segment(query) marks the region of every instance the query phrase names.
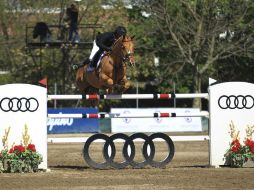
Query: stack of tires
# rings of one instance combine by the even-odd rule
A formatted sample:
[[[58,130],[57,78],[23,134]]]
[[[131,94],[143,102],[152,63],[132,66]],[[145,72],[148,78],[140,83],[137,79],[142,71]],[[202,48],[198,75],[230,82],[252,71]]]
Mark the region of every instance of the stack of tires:
[[[129,136],[125,134],[121,133],[117,133],[110,136],[108,136],[105,134],[95,134],[88,138],[84,146],[83,151],[83,155],[84,159],[89,166],[96,169],[104,169],[112,167],[118,169],[122,169],[128,166],[132,166],[134,168],[143,168],[149,165],[153,167],[160,168],[165,168],[168,163],[173,159],[175,151],[174,143],[169,136],[163,133],[154,133],[150,135],[143,133],[135,133]],[[105,141],[104,145],[102,150],[104,159],[103,162],[97,162],[93,160],[91,156],[92,152],[90,150],[91,144],[95,141],[99,140]],[[166,142],[167,148],[167,154],[165,158],[161,160],[156,160],[155,158],[156,148],[154,143],[155,139],[161,139]],[[120,139],[124,142],[122,150],[123,161],[119,162],[115,161],[116,151],[115,140]],[[143,144],[142,147],[142,151],[143,161],[136,161],[135,159],[136,151],[136,147],[134,142],[138,139],[142,139]]]

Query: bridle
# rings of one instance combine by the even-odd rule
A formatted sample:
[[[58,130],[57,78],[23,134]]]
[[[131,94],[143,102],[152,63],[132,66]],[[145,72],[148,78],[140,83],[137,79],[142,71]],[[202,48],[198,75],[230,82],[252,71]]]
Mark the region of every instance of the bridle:
[[[126,50],[125,45],[124,47],[123,43],[130,42],[134,41],[129,36],[129,39],[124,39],[124,37],[122,36],[116,40],[113,45],[113,47],[117,45],[119,41],[121,41],[121,45],[119,44],[121,49],[121,51],[120,49],[122,55],[121,56],[122,62],[121,60],[121,64],[124,68],[128,62],[130,64],[130,66],[134,66],[135,65],[134,56],[134,52],[133,52],[130,50]],[[113,66],[117,67],[117,65],[115,65]]]
[[[131,66],[134,66],[135,65],[134,56],[134,52],[131,52],[129,49],[126,54],[126,51],[123,56],[123,63],[130,63]],[[128,40],[124,40],[122,41],[123,43],[126,42],[132,42],[132,39]],[[121,47],[124,48],[124,46]]]

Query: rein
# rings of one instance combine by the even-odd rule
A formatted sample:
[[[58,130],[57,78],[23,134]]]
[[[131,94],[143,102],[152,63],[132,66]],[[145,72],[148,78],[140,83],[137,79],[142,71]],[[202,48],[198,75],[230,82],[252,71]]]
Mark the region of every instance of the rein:
[[[117,43],[122,43],[123,42],[122,39],[123,41],[123,36],[122,36],[116,40],[113,45],[112,48],[112,49],[118,48],[116,46],[118,45],[119,46],[121,46],[122,45]],[[123,52],[121,50],[120,48],[122,48],[120,47],[119,48],[120,49],[117,49],[115,50],[120,52],[122,56],[122,60],[120,64],[119,63],[119,67],[120,65],[124,65],[125,64],[121,64],[125,62],[125,58]],[[118,67],[116,66],[118,65],[113,63],[114,67]],[[108,55],[111,55],[112,56],[113,51]],[[116,56],[118,57],[117,53]]]
[[[126,54],[125,54],[122,52],[121,51],[122,57],[122,65],[125,65],[127,61],[129,61],[130,58],[129,57],[134,55],[134,53],[129,52]],[[126,40],[123,39],[123,36],[122,36],[116,40],[113,46],[113,48],[116,46],[119,40],[122,40],[122,43],[130,42],[134,41],[132,39]]]

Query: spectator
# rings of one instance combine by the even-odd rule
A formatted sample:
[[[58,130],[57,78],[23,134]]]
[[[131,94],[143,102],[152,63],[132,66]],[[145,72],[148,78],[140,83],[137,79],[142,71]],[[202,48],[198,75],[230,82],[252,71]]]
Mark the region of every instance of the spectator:
[[[79,42],[78,25],[78,9],[76,5],[75,4],[71,4],[71,6],[67,8],[66,13],[67,16],[65,20],[67,21],[69,28],[69,34],[68,41],[73,42]]]

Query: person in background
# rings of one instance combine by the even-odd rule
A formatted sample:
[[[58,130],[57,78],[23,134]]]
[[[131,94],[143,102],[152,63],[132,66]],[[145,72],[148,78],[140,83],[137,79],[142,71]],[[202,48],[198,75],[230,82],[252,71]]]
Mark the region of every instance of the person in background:
[[[67,16],[65,20],[67,23],[69,27],[69,32],[68,41],[73,42],[79,42],[78,25],[78,16],[79,12],[77,6],[75,4],[71,4],[71,6],[67,8],[66,12],[66,16]]]

